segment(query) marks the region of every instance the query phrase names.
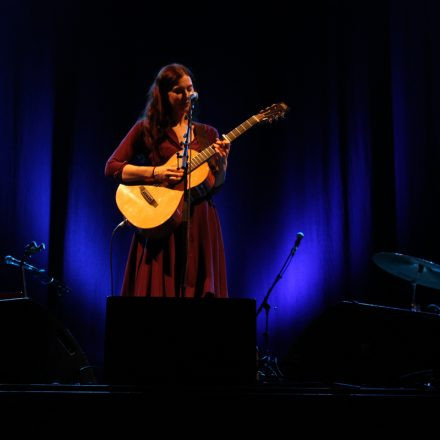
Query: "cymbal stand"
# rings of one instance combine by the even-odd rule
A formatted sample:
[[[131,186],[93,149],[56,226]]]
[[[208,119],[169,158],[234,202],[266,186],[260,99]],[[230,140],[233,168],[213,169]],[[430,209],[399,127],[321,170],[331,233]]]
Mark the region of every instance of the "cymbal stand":
[[[411,311],[416,311],[414,312],[420,311],[420,307],[417,303],[416,298],[416,289],[420,275],[424,271],[425,267],[423,264],[419,263],[418,266],[416,278],[411,283]]]
[[[417,284],[416,282],[412,282],[411,285],[411,311],[420,311],[420,307],[418,305],[416,301],[416,290]]]
[[[277,283],[282,277],[294,256],[304,235],[302,232],[298,232],[295,243],[281,269],[265,296],[256,313],[257,317],[264,308],[265,312],[265,329],[263,333],[264,349],[261,357],[259,355],[258,366],[258,375],[259,379],[280,378],[284,376],[278,365],[277,358],[271,355],[269,347],[269,318],[270,304],[268,303],[268,299],[272,291]]]

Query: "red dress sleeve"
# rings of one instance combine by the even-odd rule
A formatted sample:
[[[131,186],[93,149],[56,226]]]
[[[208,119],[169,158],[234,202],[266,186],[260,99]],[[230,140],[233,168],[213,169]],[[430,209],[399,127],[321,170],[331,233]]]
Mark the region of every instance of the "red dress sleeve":
[[[142,121],[138,121],[130,130],[115,150],[108,160],[105,166],[105,176],[112,177],[120,182],[122,178],[122,171],[126,164],[130,162],[135,155],[140,145],[143,144],[143,134]]]

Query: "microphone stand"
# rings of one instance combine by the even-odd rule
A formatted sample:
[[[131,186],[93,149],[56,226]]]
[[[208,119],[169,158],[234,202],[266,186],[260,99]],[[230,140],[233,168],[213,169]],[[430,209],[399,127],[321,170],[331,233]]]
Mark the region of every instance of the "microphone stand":
[[[38,246],[36,242],[32,241],[25,246],[23,256],[21,260],[17,260],[9,256],[5,257],[7,263],[11,264],[12,260],[15,260],[14,264],[19,267],[21,271],[22,281],[23,294],[24,298],[29,298],[27,291],[25,269],[29,270],[30,268],[34,269],[34,267],[28,264],[26,261],[31,255],[39,252],[45,249],[44,243],[42,243]]]
[[[23,294],[24,298],[28,298],[26,280],[25,269],[25,265],[27,265],[27,264],[25,260],[29,257],[30,254],[26,248],[23,256],[19,262],[19,266],[21,271],[22,281]]]
[[[27,291],[26,277],[25,270],[28,266],[32,267],[25,261],[34,253],[39,252],[40,249],[44,248],[44,247],[43,243],[39,248],[36,243],[37,242],[31,242],[25,246],[23,256],[19,262],[19,266],[21,271],[22,281],[23,294],[24,298],[29,298]],[[40,247],[43,246],[42,248]]]
[[[59,296],[70,293],[70,288],[65,285],[61,282],[48,274],[45,269],[41,269],[28,263],[24,261],[26,257],[24,257],[20,260],[10,255],[6,255],[4,258],[4,263],[18,267],[21,269],[22,273],[26,270],[34,274],[35,277],[43,284],[49,286],[54,286],[57,291]],[[27,291],[24,297],[28,298]],[[25,279],[23,279],[24,286],[26,284]]]
[[[298,232],[295,243],[281,269],[265,296],[256,313],[256,318],[264,308],[265,312],[265,331],[263,332],[264,346],[263,354],[259,359],[259,363],[258,374],[259,378],[278,378],[283,377],[283,374],[279,368],[277,362],[277,358],[271,356],[269,348],[269,312],[271,307],[268,301],[269,296],[277,283],[282,277],[287,268],[291,262],[299,246],[304,235],[302,232]]]
[[[187,117],[187,130],[184,136],[185,140],[182,154],[177,153],[178,158],[182,158],[181,167],[184,171],[183,178],[183,184],[184,192],[183,197],[184,201],[183,216],[183,234],[184,240],[182,262],[182,269],[180,280],[180,291],[177,295],[183,298],[185,297],[187,284],[188,259],[189,247],[190,223],[190,217],[191,201],[190,188],[187,182],[191,179],[187,176],[192,172],[189,168],[190,161],[189,154],[189,144],[191,140],[192,126],[192,112],[194,108],[194,102],[190,97],[190,108]]]

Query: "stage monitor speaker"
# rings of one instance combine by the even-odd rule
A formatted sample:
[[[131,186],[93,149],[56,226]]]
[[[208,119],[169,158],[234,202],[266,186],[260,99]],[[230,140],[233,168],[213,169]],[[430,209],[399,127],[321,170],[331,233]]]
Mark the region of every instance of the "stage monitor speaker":
[[[31,384],[66,383],[95,383],[94,373],[88,364],[87,358],[77,342],[68,329],[64,328],[59,322],[45,307],[29,298],[0,300],[0,383]]]
[[[293,379],[311,381],[348,383],[383,386],[407,386],[430,381],[439,381],[440,342],[440,316],[436,314],[350,301],[342,301],[326,310],[322,315],[315,320],[293,344],[282,365],[284,372]]]
[[[142,385],[189,383],[252,383],[256,376],[256,304],[254,299],[197,299],[122,297],[107,298],[104,374],[105,382],[111,384]]]

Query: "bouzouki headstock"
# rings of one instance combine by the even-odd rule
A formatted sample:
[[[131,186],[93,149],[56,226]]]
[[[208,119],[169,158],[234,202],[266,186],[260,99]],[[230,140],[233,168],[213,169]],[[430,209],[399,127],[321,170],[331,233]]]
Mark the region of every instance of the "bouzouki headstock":
[[[271,123],[275,120],[277,120],[284,117],[286,113],[289,109],[287,105],[283,102],[274,104],[262,110],[254,116],[261,122],[266,122]]]

